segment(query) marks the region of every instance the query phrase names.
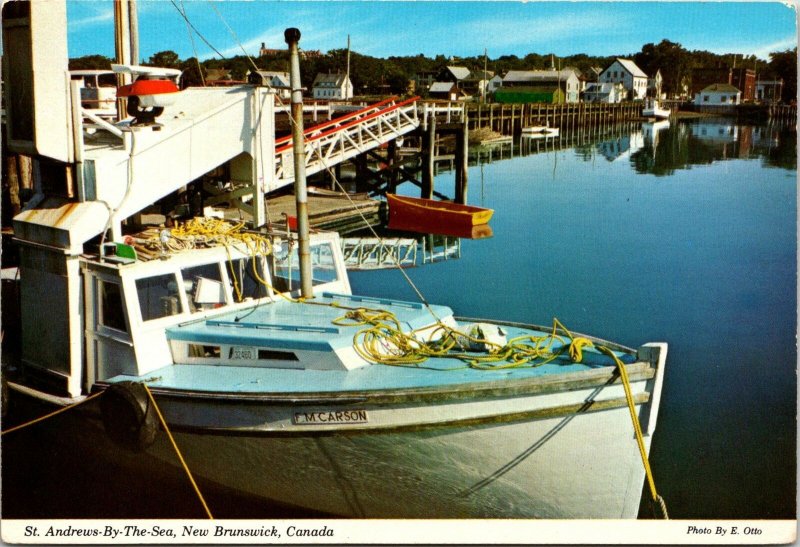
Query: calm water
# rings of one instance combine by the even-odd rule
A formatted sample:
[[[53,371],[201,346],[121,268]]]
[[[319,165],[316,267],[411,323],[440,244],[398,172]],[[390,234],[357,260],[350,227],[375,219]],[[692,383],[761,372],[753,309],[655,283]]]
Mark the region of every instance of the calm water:
[[[469,202],[495,208],[492,239],[462,241],[461,258],[410,269],[411,277],[429,301],[449,304],[458,314],[547,324],[556,316],[570,328],[634,346],[649,341],[667,341],[670,346],[659,420],[650,456],[656,481],[673,518],[795,518],[796,401],[796,135],[790,130],[736,125],[726,120],[676,124],[655,134],[651,126],[627,125],[606,136],[575,136],[558,150],[541,142],[518,143],[502,149],[476,154],[469,172]],[[57,433],[76,425],[68,415],[3,440],[3,515],[7,517],[130,517],[203,518],[203,513],[180,471],[160,466],[145,457],[122,454],[117,462],[101,462],[96,454],[78,453],[77,443]],[[301,510],[269,505],[200,483],[216,517],[317,517]],[[352,272],[353,292],[414,300],[415,295],[396,271]],[[453,173],[444,172],[436,178],[437,190],[452,193]],[[400,191],[415,196],[417,189],[401,187]]]
[[[656,147],[638,124],[603,140],[471,167],[469,202],[495,208],[492,240],[462,240],[462,258],[411,270],[412,279],[429,301],[450,303],[457,314],[547,324],[556,316],[568,327],[633,346],[653,340],[670,343],[662,403],[651,456],[656,482],[674,518],[795,518],[796,401],[796,136],[788,130],[736,125],[727,120],[676,124],[657,133]],[[350,277],[355,292],[414,299],[396,272],[371,273],[355,272]],[[453,174],[444,174],[437,179],[437,190],[452,192]]]

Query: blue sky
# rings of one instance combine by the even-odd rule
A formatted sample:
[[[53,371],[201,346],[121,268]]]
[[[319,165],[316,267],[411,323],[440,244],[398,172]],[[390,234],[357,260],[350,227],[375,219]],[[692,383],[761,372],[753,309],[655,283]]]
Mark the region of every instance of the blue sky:
[[[625,55],[640,51],[642,45],[668,39],[689,49],[707,50],[716,53],[754,54],[767,60],[769,52],[789,49],[797,45],[796,9],[780,2],[604,2],[404,1],[301,1],[173,0],[177,6],[183,5],[192,24],[226,57],[241,54],[240,42],[248,53],[255,56],[262,41],[272,48],[284,48],[283,29],[294,25],[302,31],[301,48],[325,51],[345,47],[349,33],[353,51],[373,56],[412,55],[478,56],[487,48],[490,59],[511,53],[521,57],[530,52],[561,55],[584,53],[592,55]],[[195,35],[193,47],[185,23],[170,0],[138,0],[141,56],[145,58],[161,50],[174,50],[182,59],[197,55],[202,59],[219,57]],[[113,56],[113,4],[111,0],[68,0],[69,52],[72,57],[96,53]]]

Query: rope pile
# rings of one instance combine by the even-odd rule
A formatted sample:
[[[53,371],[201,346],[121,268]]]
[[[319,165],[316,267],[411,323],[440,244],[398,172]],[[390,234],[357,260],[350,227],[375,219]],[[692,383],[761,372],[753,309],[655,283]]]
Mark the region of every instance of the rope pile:
[[[354,349],[364,359],[373,363],[396,366],[418,366],[433,357],[455,359],[464,362],[466,367],[483,370],[498,370],[523,367],[537,367],[551,362],[568,351],[571,359],[578,362],[582,359],[582,348],[593,345],[591,341],[585,338],[573,336],[558,320],[554,318],[552,332],[541,336],[527,335],[512,338],[502,345],[485,338],[477,325],[465,333],[439,321],[433,326],[404,333],[397,317],[389,311],[359,308],[347,312],[332,322],[341,326],[366,326],[354,335]],[[482,347],[485,351],[473,351],[473,347]]]

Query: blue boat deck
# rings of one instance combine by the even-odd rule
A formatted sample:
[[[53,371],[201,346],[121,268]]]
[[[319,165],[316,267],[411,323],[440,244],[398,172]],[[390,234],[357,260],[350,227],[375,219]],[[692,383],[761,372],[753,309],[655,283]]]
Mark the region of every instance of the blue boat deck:
[[[492,370],[480,370],[459,359],[439,357],[432,358],[417,366],[369,365],[352,370],[312,370],[243,366],[227,363],[223,366],[208,364],[174,364],[152,372],[146,377],[116,376],[108,382],[145,380],[151,387],[196,392],[247,394],[277,394],[344,393],[431,388],[527,379],[551,375],[557,375],[615,366],[610,358],[590,348],[585,348],[582,363],[571,362],[566,351],[551,362],[538,366],[524,366]],[[331,321],[344,315],[346,309],[329,305],[298,304],[286,301],[280,301],[168,329],[168,338],[195,343],[257,345],[279,348],[300,348],[313,350],[336,349],[352,345],[354,336],[364,325],[335,325]],[[344,295],[327,294],[314,299],[318,303],[392,311],[406,331],[430,325],[435,320],[422,304]],[[524,336],[542,337],[550,333],[516,326],[502,326],[508,339]],[[440,318],[451,316],[450,308],[434,305],[434,313]],[[634,355],[618,353],[624,362],[634,362]],[[563,346],[556,341],[552,349],[557,351]]]

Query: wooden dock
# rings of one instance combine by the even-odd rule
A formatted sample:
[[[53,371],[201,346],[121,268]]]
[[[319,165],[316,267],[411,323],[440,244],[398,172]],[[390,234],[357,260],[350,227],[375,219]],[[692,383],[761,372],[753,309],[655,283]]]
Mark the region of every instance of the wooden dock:
[[[368,225],[375,226],[380,224],[385,203],[381,201],[369,198],[362,194],[353,195],[349,198],[343,194],[335,195],[314,195],[310,192],[308,198],[309,219],[310,227],[319,230],[335,231],[341,234],[345,234],[363,229]],[[296,217],[296,210],[295,197],[292,193],[267,199],[267,207],[268,217],[273,224],[283,224],[285,216]]]

